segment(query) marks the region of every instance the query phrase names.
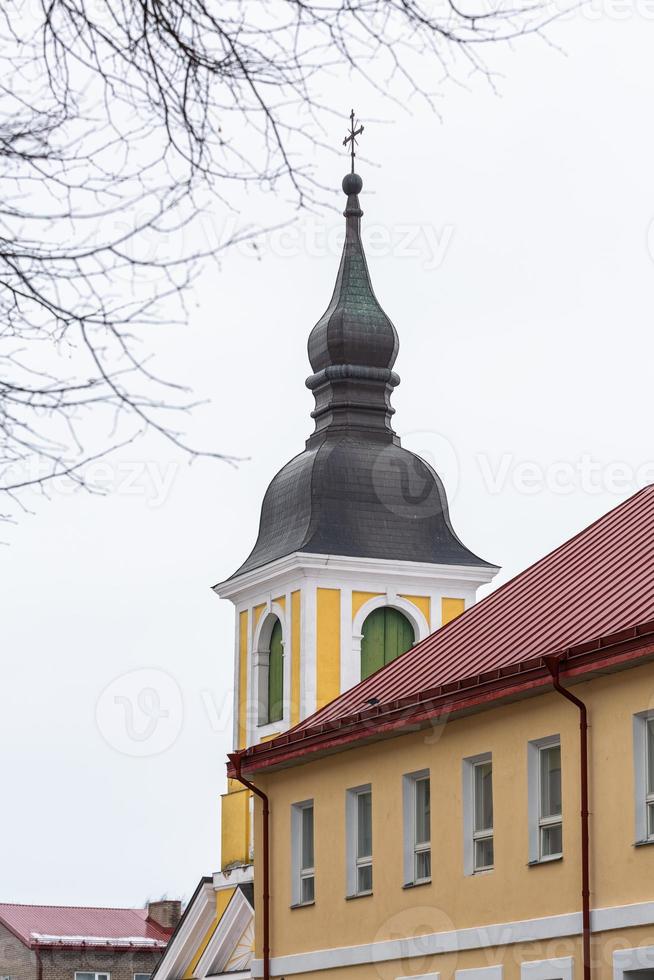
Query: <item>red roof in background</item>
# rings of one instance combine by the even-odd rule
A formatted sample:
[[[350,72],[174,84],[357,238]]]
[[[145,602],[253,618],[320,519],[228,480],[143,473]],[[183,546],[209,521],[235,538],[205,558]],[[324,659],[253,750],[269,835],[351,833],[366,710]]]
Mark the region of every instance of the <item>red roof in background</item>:
[[[0,903],[0,922],[27,946],[42,945],[79,946],[83,945],[122,946],[137,946],[147,948],[162,948],[166,946],[172,931],[164,928],[148,918],[146,909],[100,908],[8,904]]]
[[[464,679],[515,676],[518,665],[586,642],[654,620],[654,485],[643,489],[410,650],[278,738],[246,750],[242,763],[246,769],[257,769],[256,759],[261,756],[263,765],[274,765],[276,756],[288,755],[291,743],[309,742],[311,736],[336,731],[347,722],[354,724],[364,714],[367,719],[367,735],[374,733],[373,718],[384,713],[384,707],[418,701],[423,694],[441,698],[462,688]]]

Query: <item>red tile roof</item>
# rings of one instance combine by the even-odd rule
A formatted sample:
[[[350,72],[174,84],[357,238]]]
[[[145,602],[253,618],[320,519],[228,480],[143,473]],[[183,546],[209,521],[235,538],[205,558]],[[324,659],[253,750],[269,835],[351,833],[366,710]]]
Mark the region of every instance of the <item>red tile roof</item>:
[[[518,666],[554,654],[588,641],[654,620],[654,485],[643,489],[429,637],[277,739],[245,751],[244,768],[254,770],[259,756],[270,766],[295,742],[309,742],[312,735],[336,729],[365,715],[368,738],[373,733],[373,717],[384,713],[384,706],[414,703],[428,696],[442,698],[465,687],[464,680],[515,675]]]
[[[84,945],[117,946],[137,946],[147,948],[162,948],[166,946],[171,933],[147,917],[147,909],[101,908],[8,904],[0,902],[0,922],[27,946],[41,945],[80,946]]]

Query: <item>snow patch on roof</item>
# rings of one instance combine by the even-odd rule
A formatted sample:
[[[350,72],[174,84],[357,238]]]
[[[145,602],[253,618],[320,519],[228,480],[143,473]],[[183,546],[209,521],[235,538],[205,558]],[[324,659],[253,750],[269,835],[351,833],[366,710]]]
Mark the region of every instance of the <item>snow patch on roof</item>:
[[[56,943],[74,945],[109,945],[113,947],[123,945],[127,946],[134,945],[150,947],[166,947],[166,942],[160,940],[142,936],[110,937],[71,935],[54,935],[31,932],[29,937],[39,943],[51,944]]]

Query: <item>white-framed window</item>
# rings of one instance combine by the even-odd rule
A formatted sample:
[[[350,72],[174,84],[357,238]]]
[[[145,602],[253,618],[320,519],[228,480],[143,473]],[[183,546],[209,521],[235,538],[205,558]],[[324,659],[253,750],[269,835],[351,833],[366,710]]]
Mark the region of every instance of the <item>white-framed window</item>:
[[[110,980],[111,974],[107,972],[98,972],[76,971],[75,974],[75,980]]]
[[[528,748],[529,820],[529,831],[530,863],[537,863],[561,858],[563,851],[562,795],[561,745],[559,734],[530,742]]]
[[[431,878],[431,795],[429,770],[423,770],[403,776],[404,842],[404,885],[415,885],[429,882]]]
[[[646,722],[647,734],[647,749],[646,753],[647,757],[646,801],[647,815],[647,833],[648,839],[654,839],[654,718],[649,717]]]
[[[613,980],[651,980],[654,973],[654,946],[645,946],[634,948],[616,950],[613,954]]]
[[[503,980],[503,965],[497,965],[495,966],[490,966],[466,969],[455,970],[455,980]]]
[[[572,957],[562,957],[545,960],[524,961],[521,965],[521,969],[520,980],[573,980],[574,974],[574,961]]]
[[[315,868],[314,845],[314,805],[313,800],[308,800],[301,803],[293,804],[291,808],[292,880],[292,902],[294,906],[312,904],[315,900]]]
[[[373,886],[372,842],[372,793],[370,784],[347,790],[346,795],[347,881],[347,893],[349,897],[371,894]]]
[[[415,975],[396,977],[395,980],[440,980],[441,972],[430,972],[430,973]]]
[[[464,872],[468,875],[491,870],[494,866],[493,786],[492,777],[492,753],[485,753],[463,760],[464,854]]]
[[[149,973],[134,973],[133,976],[133,980],[150,980],[151,974]]]
[[[654,710],[634,715],[634,765],[635,805],[635,843],[643,843],[654,840]]]

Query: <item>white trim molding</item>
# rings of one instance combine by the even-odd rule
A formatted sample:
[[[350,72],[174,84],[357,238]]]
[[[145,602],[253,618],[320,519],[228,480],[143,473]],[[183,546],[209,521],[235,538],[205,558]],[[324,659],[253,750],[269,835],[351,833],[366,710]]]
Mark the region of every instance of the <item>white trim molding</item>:
[[[521,980],[574,980],[574,961],[573,957],[563,957],[543,960],[524,961],[521,965]]]
[[[245,602],[262,593],[272,591],[276,594],[286,591],[287,583],[299,577],[308,578],[319,576],[324,572],[343,580],[349,575],[356,579],[382,577],[387,580],[402,581],[402,591],[410,591],[412,584],[429,579],[437,580],[445,587],[470,586],[473,590],[492,580],[499,570],[498,566],[475,566],[365,558],[333,555],[325,555],[295,552],[234,578],[216,584],[213,589],[220,597]]]
[[[634,948],[616,950],[613,954],[613,980],[625,980],[625,973],[641,970],[654,970],[654,946],[647,946]]]
[[[540,918],[466,928],[452,931],[374,942],[353,946],[331,948],[273,957],[271,963],[272,973],[280,976],[300,974],[328,969],[369,964],[469,950],[476,950],[577,936],[582,934],[582,912],[571,912]],[[629,905],[596,909],[591,912],[591,929],[596,933],[654,924],[654,901]],[[263,977],[262,960],[253,960],[252,977]],[[620,976],[614,975],[614,980],[625,980]]]
[[[224,871],[215,872],[213,876],[213,888],[217,891],[235,887],[241,884],[248,884],[254,881],[254,869],[252,864],[238,866]]]

